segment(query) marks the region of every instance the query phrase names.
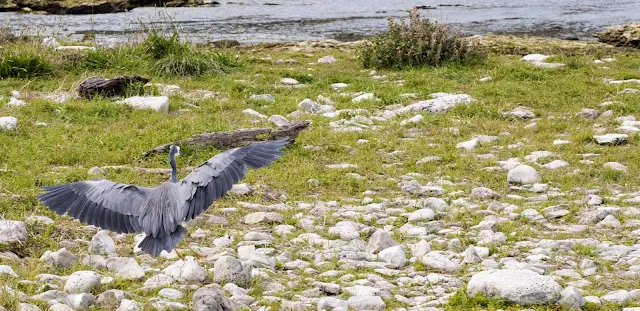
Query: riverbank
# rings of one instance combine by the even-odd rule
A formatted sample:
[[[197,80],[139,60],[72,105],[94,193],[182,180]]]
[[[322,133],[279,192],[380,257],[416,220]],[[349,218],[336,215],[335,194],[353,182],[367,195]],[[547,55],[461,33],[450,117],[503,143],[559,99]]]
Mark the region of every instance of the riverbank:
[[[640,305],[638,265],[640,219],[638,185],[640,94],[640,51],[592,43],[529,38],[489,36],[479,41],[489,48],[486,63],[392,70],[370,70],[360,66],[356,44],[336,42],[259,45],[220,49],[197,45],[192,52],[231,58],[230,66],[210,68],[199,75],[158,74],[157,60],[150,49],[136,46],[81,51],[42,46],[40,42],[21,41],[1,45],[0,53],[24,51],[51,62],[46,74],[0,79],[0,147],[0,242],[0,306],[10,310],[46,310],[66,303],[79,310],[193,309],[306,310],[475,310],[556,310],[579,305],[585,310],[615,310]],[[155,259],[138,251],[134,235],[106,233],[54,213],[36,201],[40,186],[97,178],[152,187],[169,179],[167,154],[141,157],[150,148],[197,134],[255,127],[276,127],[293,120],[313,121],[279,161],[268,167],[249,171],[244,183],[187,225],[189,234],[176,251]],[[126,96],[160,96],[161,109],[136,109],[134,105],[104,97],[80,98],[75,91],[81,82],[92,76],[112,77],[139,74],[155,85],[128,89]],[[181,178],[220,150],[184,145],[177,163]]]

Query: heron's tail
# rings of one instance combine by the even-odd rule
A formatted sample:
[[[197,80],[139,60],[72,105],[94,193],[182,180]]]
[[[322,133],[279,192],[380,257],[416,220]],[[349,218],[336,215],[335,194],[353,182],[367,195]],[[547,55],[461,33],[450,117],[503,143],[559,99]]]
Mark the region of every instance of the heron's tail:
[[[188,231],[182,226],[177,226],[176,230],[169,235],[153,237],[154,236],[146,236],[138,246],[145,252],[155,257],[157,256],[164,250],[168,252],[171,252],[183,238]]]

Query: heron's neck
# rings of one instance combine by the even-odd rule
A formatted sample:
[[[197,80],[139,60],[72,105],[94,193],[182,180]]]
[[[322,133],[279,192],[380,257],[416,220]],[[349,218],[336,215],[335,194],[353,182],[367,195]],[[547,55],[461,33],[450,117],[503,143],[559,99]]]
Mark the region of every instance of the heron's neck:
[[[170,154],[170,161],[171,169],[172,169],[170,182],[174,182],[173,183],[177,182],[177,168],[175,160],[175,156],[174,154]]]

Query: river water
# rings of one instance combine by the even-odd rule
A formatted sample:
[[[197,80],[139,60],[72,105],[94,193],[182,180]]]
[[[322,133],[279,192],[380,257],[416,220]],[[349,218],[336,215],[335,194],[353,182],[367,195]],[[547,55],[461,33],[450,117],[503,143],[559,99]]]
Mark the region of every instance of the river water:
[[[209,41],[221,39],[235,39],[243,43],[293,41],[328,38],[350,40],[386,30],[387,16],[407,17],[407,10],[415,6],[428,6],[432,8],[420,10],[424,16],[454,24],[467,34],[528,34],[548,37],[590,39],[593,33],[611,25],[634,21],[640,17],[640,0],[465,0],[269,0],[240,0],[236,1],[220,1],[220,6],[189,8],[137,8],[125,13],[86,15],[46,15],[11,13],[0,13],[0,26],[10,26],[16,33],[64,36],[79,40],[87,32],[94,31],[100,41],[138,32],[143,24],[153,27],[162,27],[171,24],[195,41]]]

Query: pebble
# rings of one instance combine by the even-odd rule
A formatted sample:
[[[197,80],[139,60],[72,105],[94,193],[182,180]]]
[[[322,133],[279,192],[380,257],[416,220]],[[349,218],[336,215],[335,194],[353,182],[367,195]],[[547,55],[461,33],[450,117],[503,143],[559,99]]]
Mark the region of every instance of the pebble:
[[[193,257],[188,256],[183,260],[179,260],[167,267],[162,272],[170,276],[177,281],[184,282],[203,282],[205,279],[206,273],[204,269],[197,262]]]
[[[125,104],[131,106],[135,109],[150,109],[162,113],[168,113],[169,105],[169,98],[166,96],[133,96],[125,99],[116,101],[115,103],[120,104]]]
[[[595,135],[594,138],[598,144],[603,145],[619,145],[627,141],[628,135],[626,134],[606,134],[604,135]]]
[[[214,281],[222,284],[231,283],[240,286],[244,286],[248,285],[251,279],[251,267],[243,263],[237,259],[233,257],[229,256],[222,256],[214,263]]]
[[[329,55],[324,57],[323,57],[317,60],[319,61],[316,62],[321,63],[332,64],[336,62],[336,60],[333,56]]]
[[[10,116],[6,116],[4,117],[0,117],[0,130],[6,130],[11,131],[16,130],[18,122],[18,120],[14,117]]]
[[[262,101],[270,103],[274,103],[275,101],[275,97],[271,94],[255,94],[250,96],[250,100],[255,101]]]
[[[540,176],[534,168],[530,166],[526,165],[520,165],[508,171],[507,178],[507,182],[513,184],[530,184],[539,183],[541,180]]]
[[[94,236],[91,241],[89,249],[89,253],[94,254],[101,255],[105,255],[112,254],[116,253],[116,246],[114,241],[109,235],[108,231],[104,230],[100,230]]]
[[[290,78],[282,78],[280,81],[280,83],[287,85],[296,85],[300,84],[296,79]]]
[[[100,287],[101,283],[101,276],[93,271],[78,271],[71,274],[67,280],[64,287],[64,291],[70,293],[88,293]]]

